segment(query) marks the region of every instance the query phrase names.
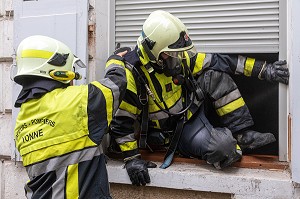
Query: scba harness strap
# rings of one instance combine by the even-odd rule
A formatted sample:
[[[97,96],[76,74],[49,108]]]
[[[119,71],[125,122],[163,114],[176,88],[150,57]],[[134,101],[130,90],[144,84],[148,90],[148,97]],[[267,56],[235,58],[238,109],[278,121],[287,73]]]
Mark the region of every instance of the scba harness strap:
[[[148,103],[148,97],[146,89],[145,84],[147,84],[147,80],[144,74],[141,69],[142,68],[136,67],[125,61],[125,67],[129,69],[132,73],[136,83],[137,88],[137,92],[138,98],[142,106],[141,130],[140,132],[139,147],[142,148],[147,148],[147,143],[148,121],[149,116]]]
[[[147,80],[141,68],[133,66],[129,63],[126,62],[125,66],[126,66],[131,70],[136,81],[137,88],[137,92],[139,97],[140,102],[142,106],[142,114],[141,129],[139,143],[139,147],[142,148],[146,148],[148,147],[151,151],[152,149],[148,146],[147,142],[148,126],[149,113],[148,106],[148,98],[146,84],[147,86]],[[169,167],[172,162],[174,154],[175,154],[177,147],[182,131],[186,115],[185,112],[184,112],[176,126],[173,136],[164,158],[164,162],[161,166],[160,168],[166,169],[165,168]]]

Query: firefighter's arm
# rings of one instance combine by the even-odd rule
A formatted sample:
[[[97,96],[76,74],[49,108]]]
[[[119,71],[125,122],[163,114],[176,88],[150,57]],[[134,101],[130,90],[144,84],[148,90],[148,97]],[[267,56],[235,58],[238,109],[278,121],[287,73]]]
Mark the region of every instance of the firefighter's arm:
[[[89,136],[98,146],[101,142],[104,134],[109,127],[113,116],[123,98],[127,84],[126,74],[124,64],[121,56],[114,55],[116,56],[110,58],[107,62],[106,73],[103,79],[96,81],[91,82],[88,86],[88,103],[87,107],[88,115]]]
[[[286,61],[279,61],[272,63],[266,63],[265,61],[257,60],[257,59],[239,55],[229,54],[216,54],[202,53],[198,53],[195,57],[191,59],[192,66],[194,74],[200,73],[204,69],[208,68],[228,73],[228,74],[243,75],[250,77],[254,77],[272,82],[278,82],[288,84],[289,74],[288,68],[286,66]]]
[[[137,89],[134,77],[130,70],[126,68],[126,72],[127,84],[126,92],[122,102],[111,123],[110,133],[115,140],[122,152],[125,164],[125,167],[129,177],[133,185],[145,185],[150,182],[150,177],[148,171],[148,167],[157,167],[154,163],[143,160],[139,152],[137,140],[134,133],[135,131],[134,125],[138,118],[141,113],[141,106],[139,102],[139,98],[137,94]]]

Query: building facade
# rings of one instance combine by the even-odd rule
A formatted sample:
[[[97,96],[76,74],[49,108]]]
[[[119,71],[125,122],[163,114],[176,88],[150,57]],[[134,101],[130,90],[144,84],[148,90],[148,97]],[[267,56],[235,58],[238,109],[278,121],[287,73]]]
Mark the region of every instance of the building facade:
[[[239,53],[247,55],[252,55],[271,62],[278,59],[286,59],[291,73],[289,86],[279,85],[271,85],[251,80],[252,87],[248,88],[243,81],[237,79],[250,105],[250,109],[258,128],[264,131],[270,129],[275,132],[279,141],[268,151],[256,151],[260,154],[278,156],[280,162],[286,162],[290,167],[286,169],[229,168],[223,171],[218,171],[208,165],[185,163],[176,163],[166,170],[158,169],[149,169],[152,181],[147,187],[132,187],[122,162],[112,160],[108,161],[109,179],[111,183],[112,193],[115,198],[212,198],[256,198],[300,198],[300,157],[300,146],[297,142],[300,138],[300,105],[296,102],[300,100],[298,75],[300,75],[300,40],[297,35],[300,31],[300,2],[296,0],[268,0],[264,1],[252,0],[205,0],[201,1],[189,0],[144,1],[140,0],[42,0],[34,1],[9,0],[0,0],[0,7],[0,160],[0,198],[24,198],[23,184],[28,180],[19,156],[14,146],[13,135],[14,120],[18,112],[13,105],[20,89],[11,79],[14,72],[15,56],[16,47],[23,38],[32,34],[42,34],[54,37],[67,43],[72,49],[88,66],[87,71],[80,71],[86,75],[83,81],[76,84],[82,84],[102,77],[107,57],[113,52],[117,43],[126,46],[134,47],[136,40],[140,34],[143,22],[152,11],[159,9],[168,11],[182,19],[186,25],[197,49],[206,52],[231,53]],[[256,93],[262,92],[259,88],[271,91],[258,105],[254,104],[252,109],[252,91],[257,89]],[[263,105],[269,107],[265,113],[256,114],[255,106]]]

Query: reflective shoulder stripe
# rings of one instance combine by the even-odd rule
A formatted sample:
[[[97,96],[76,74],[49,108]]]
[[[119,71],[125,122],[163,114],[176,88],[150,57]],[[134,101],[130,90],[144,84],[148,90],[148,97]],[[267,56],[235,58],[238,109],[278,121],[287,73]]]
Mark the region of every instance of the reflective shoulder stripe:
[[[66,199],[72,199],[79,198],[79,188],[78,181],[79,183],[78,174],[78,164],[72,164],[74,165],[69,165],[67,169],[66,187]]]
[[[251,58],[247,58],[245,63],[244,70],[244,74],[245,76],[249,76],[249,77],[251,76],[255,61],[255,59]]]
[[[108,103],[113,102],[113,95],[110,89],[106,87],[100,83],[96,81],[95,81],[90,84],[92,84],[99,88],[102,92],[105,98],[106,102],[107,120],[107,121],[109,125],[112,119],[113,107],[113,105],[112,104],[108,104]]]
[[[136,140],[131,142],[126,142],[122,144],[119,145],[119,146],[122,152],[123,151],[128,151],[133,150],[138,148],[137,142]]]
[[[185,51],[184,50],[184,55],[186,58],[187,66],[191,67],[190,66],[190,57],[189,57],[187,52]]]
[[[134,76],[133,75],[131,71],[127,68],[126,69],[126,73],[127,85],[127,89],[136,94],[137,94],[137,89]]]
[[[199,73],[203,68],[203,65],[206,55],[205,53],[198,53],[197,56],[194,69],[193,74]]]
[[[232,112],[237,109],[245,105],[245,103],[242,97],[240,97],[240,98],[220,108],[216,110],[217,114],[220,116],[222,116]]]
[[[47,51],[41,50],[35,50],[31,49],[33,50],[23,50],[21,53],[21,57],[24,58],[40,58],[47,59],[51,58],[54,53],[54,52]]]

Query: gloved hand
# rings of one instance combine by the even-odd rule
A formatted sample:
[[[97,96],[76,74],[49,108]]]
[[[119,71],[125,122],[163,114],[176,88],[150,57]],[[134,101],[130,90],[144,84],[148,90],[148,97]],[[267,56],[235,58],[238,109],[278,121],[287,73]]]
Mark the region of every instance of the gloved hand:
[[[286,84],[288,84],[289,78],[289,71],[287,67],[286,66],[287,62],[284,60],[279,60],[281,61],[277,61],[272,64],[268,64],[263,67],[260,73],[260,76],[261,78],[271,82],[278,82]]]
[[[129,47],[121,47],[123,48],[119,48],[115,50],[113,54],[116,55],[122,56],[123,57],[126,53],[124,55],[120,55],[125,52],[130,52],[131,50],[131,48]]]
[[[125,167],[132,183],[134,185],[140,186],[141,185],[146,185],[146,183],[150,183],[150,177],[148,172],[148,168],[154,168],[158,166],[154,163],[150,161],[146,161],[142,159],[136,158],[129,160],[125,163]]]

